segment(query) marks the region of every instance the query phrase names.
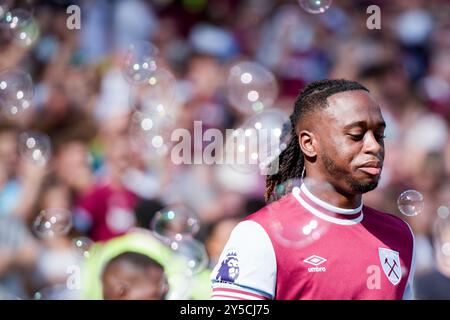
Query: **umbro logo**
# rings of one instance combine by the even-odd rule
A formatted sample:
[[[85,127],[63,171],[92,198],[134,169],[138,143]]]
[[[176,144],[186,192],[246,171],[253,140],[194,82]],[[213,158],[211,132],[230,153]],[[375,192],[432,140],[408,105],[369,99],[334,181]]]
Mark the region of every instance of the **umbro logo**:
[[[316,255],[313,255],[303,260],[303,262],[305,262],[314,266],[315,267],[310,267],[308,268],[308,272],[325,272],[327,268],[323,267],[319,267],[319,265],[320,265],[327,261],[327,259],[321,257]]]

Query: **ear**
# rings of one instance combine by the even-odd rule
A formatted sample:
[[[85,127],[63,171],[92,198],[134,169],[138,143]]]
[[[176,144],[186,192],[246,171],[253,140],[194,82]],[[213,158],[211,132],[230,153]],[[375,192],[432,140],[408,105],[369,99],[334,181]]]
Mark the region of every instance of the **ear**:
[[[307,130],[303,130],[298,133],[299,138],[299,144],[303,154],[306,156],[311,158],[316,156],[317,154],[317,145],[315,137],[313,133]]]
[[[169,294],[169,289],[170,289],[168,280],[166,275],[164,274],[163,278],[162,282],[163,281],[162,287],[161,298],[163,300],[167,300],[168,292]]]

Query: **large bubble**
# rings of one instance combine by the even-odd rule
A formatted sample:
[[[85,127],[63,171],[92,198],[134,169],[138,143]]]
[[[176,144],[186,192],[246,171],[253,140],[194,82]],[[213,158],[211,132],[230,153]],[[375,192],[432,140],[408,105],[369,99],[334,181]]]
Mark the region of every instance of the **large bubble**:
[[[46,135],[40,132],[24,132],[19,135],[19,141],[18,146],[19,150],[19,154],[22,159],[30,163],[41,166],[45,166],[51,158],[51,145],[50,138]]]
[[[184,237],[178,241],[176,240],[170,242],[169,246],[176,260],[179,265],[177,269],[186,276],[190,277],[198,274],[203,271],[207,267],[208,263],[208,256],[205,247],[201,242],[197,240],[192,237]]]
[[[227,85],[227,94],[230,104],[237,109],[246,114],[252,114],[261,112],[271,107],[278,95],[278,87],[276,79],[271,71],[260,65],[254,62],[241,62],[231,67],[228,78]]]
[[[171,240],[179,241],[186,237],[192,237],[196,235],[200,228],[200,223],[195,213],[185,206],[177,205],[179,206],[170,206],[158,211],[152,219],[150,228],[158,238],[167,241],[173,241]]]
[[[241,173],[253,173],[258,172],[264,175],[273,174],[279,170],[277,159],[281,152],[286,149],[291,137],[291,127],[289,119],[286,113],[278,109],[273,108],[257,114],[251,117],[237,129],[227,136],[224,159],[226,164],[230,165],[233,169]]]
[[[406,190],[400,194],[397,201],[398,207],[401,213],[407,216],[415,216],[422,212],[424,205],[424,200],[423,195],[419,192],[415,190]]]
[[[34,94],[33,82],[31,76],[27,73],[19,69],[13,68],[9,68],[1,71],[0,74],[0,107],[2,113],[9,117],[13,117],[21,114],[21,113],[29,108]]]
[[[319,14],[323,13],[330,8],[331,4],[332,4],[332,0],[298,0],[299,3],[302,9],[307,12],[313,14]]]
[[[318,241],[322,240],[327,234],[330,227],[330,222],[311,213],[304,215],[300,213],[306,210],[300,209],[303,205],[299,199],[308,199],[301,187],[306,181],[310,188],[312,188],[317,192],[328,190],[332,186],[327,183],[322,183],[312,179],[303,179],[299,178],[290,179],[277,185],[269,196],[269,204],[268,208],[269,212],[272,216],[269,227],[275,241],[281,246],[290,248],[301,249],[311,246]],[[288,212],[288,215],[283,213]]]
[[[157,62],[158,48],[149,42],[141,41],[129,45],[122,64],[122,72],[126,80],[133,85],[139,85],[149,81],[149,80],[157,69]]]
[[[48,238],[59,237],[64,236],[68,234],[72,227],[72,215],[70,211],[66,209],[58,208],[50,208],[41,211],[34,221],[33,226],[34,231],[39,237],[44,238]]]
[[[167,154],[172,143],[171,138],[172,131],[175,127],[175,120],[169,112],[164,104],[158,104],[150,106],[144,110],[133,112],[129,129],[129,136],[132,149],[136,152],[138,152],[146,159],[150,160],[155,158],[164,156]]]
[[[33,16],[29,11],[19,8],[6,13],[3,20],[3,25],[7,27],[11,33],[15,41],[22,46],[30,46],[34,44],[38,38],[40,34],[40,30],[39,26]]]
[[[72,240],[73,246],[77,255],[83,258],[90,258],[92,253],[91,252],[91,247],[93,246],[94,242],[90,239],[86,237],[77,237]]]

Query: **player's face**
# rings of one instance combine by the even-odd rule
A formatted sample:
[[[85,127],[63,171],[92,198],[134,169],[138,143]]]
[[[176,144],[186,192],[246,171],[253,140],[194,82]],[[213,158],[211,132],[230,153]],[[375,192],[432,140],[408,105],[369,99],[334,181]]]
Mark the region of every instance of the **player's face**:
[[[384,158],[384,135],[385,125],[380,108],[368,92],[361,90],[344,92],[333,95],[328,98],[329,107],[322,111],[318,126],[318,130],[320,151],[318,155],[319,164],[326,180],[338,190],[350,194],[360,194],[373,190],[377,186],[380,176]]]

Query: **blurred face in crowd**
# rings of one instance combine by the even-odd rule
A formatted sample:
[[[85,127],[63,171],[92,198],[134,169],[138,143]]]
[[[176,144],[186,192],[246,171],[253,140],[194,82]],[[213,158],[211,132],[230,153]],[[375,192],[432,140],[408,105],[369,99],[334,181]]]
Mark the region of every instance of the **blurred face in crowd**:
[[[199,56],[194,58],[190,61],[188,74],[188,78],[193,86],[194,91],[194,95],[201,98],[207,98],[212,96],[215,92],[220,84],[221,78],[221,72],[220,67],[216,59],[212,57],[203,56]]]
[[[305,125],[312,128],[315,139],[311,140],[306,136],[302,139],[304,144],[303,149],[307,151],[309,156],[313,156],[317,159],[313,164],[310,173],[307,166],[306,171],[312,177],[329,183],[340,193],[351,195],[361,194],[372,190],[377,186],[380,176],[384,158],[384,134],[385,124],[379,107],[370,94],[362,90],[357,90],[338,93],[328,97],[328,107],[304,119],[310,123]]]
[[[131,157],[132,151],[130,147],[129,142],[125,137],[117,137],[114,141],[110,141],[107,147],[108,148],[107,153],[107,157],[108,163],[112,170],[117,173],[123,173],[131,164]]]
[[[15,132],[11,131],[0,132],[0,158],[3,162],[4,168],[7,171],[11,170],[15,166],[17,159],[17,136]]]
[[[164,272],[161,268],[154,266],[143,269],[138,267],[127,261],[119,261],[107,266],[102,276],[103,292],[103,296],[105,300],[163,300],[165,295],[167,292],[167,286]]]
[[[42,197],[42,209],[54,208],[58,208],[69,209],[71,208],[70,192],[67,186],[63,184],[55,184],[55,185],[46,190]]]
[[[77,141],[73,141],[64,145],[62,149],[58,154],[55,160],[55,169],[58,177],[68,184],[68,185],[77,189],[80,188],[85,188],[89,186],[91,182],[92,176],[88,161],[88,157],[89,155],[87,147],[84,143]]]

